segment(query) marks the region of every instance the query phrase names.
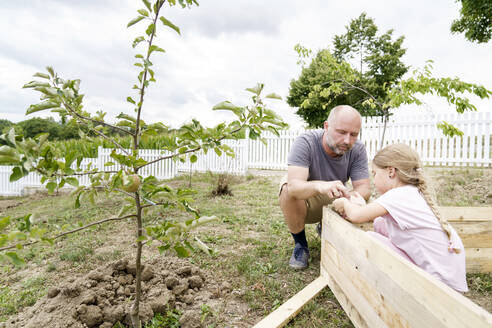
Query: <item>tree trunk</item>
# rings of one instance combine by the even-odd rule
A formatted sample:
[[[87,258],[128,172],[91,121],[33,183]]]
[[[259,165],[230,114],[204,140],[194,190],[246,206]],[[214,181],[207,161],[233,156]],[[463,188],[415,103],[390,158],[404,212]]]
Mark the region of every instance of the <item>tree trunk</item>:
[[[139,309],[141,294],[141,262],[142,246],[142,242],[139,238],[141,237],[143,232],[142,225],[142,210],[139,195],[137,191],[135,199],[137,210],[137,252],[135,262],[136,260],[136,268],[135,295],[135,299],[130,311],[130,315],[132,323],[133,328],[140,328],[142,327],[139,315]]]
[[[384,148],[383,147],[385,135],[385,133],[389,116],[388,114],[384,114],[383,118],[384,120],[383,132],[381,138],[380,145],[380,149]]]

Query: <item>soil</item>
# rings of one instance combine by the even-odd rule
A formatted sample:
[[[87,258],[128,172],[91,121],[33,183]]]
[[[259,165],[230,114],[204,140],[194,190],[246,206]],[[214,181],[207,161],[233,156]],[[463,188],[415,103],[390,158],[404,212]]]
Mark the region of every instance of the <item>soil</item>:
[[[129,313],[132,302],[129,297],[135,292],[135,276],[136,270],[134,260],[130,258],[125,258],[95,269],[87,274],[79,277],[72,277],[49,289],[47,295],[38,301],[34,306],[27,308],[2,325],[7,328],[22,327],[28,328],[47,327],[60,328],[65,327],[80,328],[103,327],[111,328],[117,322],[131,325]],[[202,327],[207,325],[207,318],[202,318],[201,310],[205,305],[211,309],[222,309],[227,312],[234,313],[236,318],[244,316],[248,309],[235,298],[230,283],[215,281],[212,273],[208,273],[191,264],[186,260],[168,256],[157,257],[146,262],[142,271],[142,300],[140,304],[140,317],[143,323],[147,322],[157,313],[165,314],[170,308],[182,311],[180,322],[182,328]],[[236,327],[246,327],[231,316],[229,323]]]

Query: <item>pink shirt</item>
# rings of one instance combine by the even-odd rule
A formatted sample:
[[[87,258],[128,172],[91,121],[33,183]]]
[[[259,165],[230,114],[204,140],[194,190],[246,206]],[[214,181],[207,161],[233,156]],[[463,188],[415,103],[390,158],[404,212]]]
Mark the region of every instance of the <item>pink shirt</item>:
[[[393,244],[405,252],[414,263],[424,270],[456,290],[463,292],[468,291],[466,280],[465,252],[462,242],[456,231],[452,229],[451,245],[461,250],[459,254],[448,250],[449,240],[438,220],[416,186],[406,185],[389,190],[375,201],[389,212],[383,216],[385,220],[389,238]]]

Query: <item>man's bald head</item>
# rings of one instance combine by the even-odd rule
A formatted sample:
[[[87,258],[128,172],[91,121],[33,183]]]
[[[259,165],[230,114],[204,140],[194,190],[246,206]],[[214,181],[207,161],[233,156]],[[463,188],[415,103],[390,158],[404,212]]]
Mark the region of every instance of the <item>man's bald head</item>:
[[[333,125],[335,121],[337,121],[342,115],[345,119],[349,120],[352,120],[360,125],[361,121],[361,116],[359,112],[357,110],[352,107],[348,105],[341,105],[334,107],[330,112],[329,117],[328,115],[327,121],[329,125]]]

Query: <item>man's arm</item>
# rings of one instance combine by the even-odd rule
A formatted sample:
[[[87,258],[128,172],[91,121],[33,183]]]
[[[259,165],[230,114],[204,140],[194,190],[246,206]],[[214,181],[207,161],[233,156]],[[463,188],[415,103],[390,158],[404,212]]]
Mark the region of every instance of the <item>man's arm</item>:
[[[296,166],[288,166],[288,187],[289,195],[297,199],[306,199],[321,194],[326,194],[329,198],[347,197],[349,196],[348,189],[344,186],[342,182],[338,180],[334,181],[307,181],[309,174],[309,169],[304,167]]]
[[[352,181],[353,190],[354,192],[358,192],[367,202],[371,195],[370,180],[368,179],[362,179],[360,180]]]

